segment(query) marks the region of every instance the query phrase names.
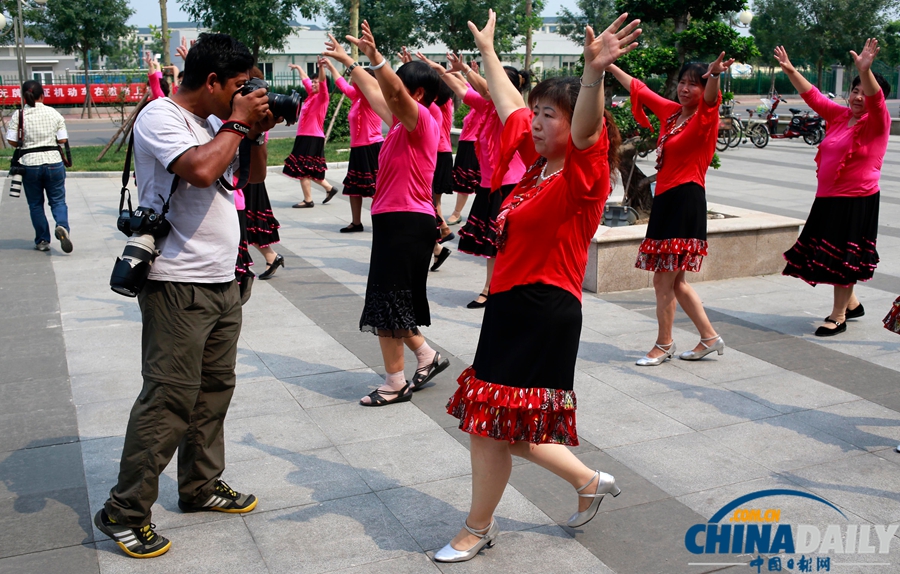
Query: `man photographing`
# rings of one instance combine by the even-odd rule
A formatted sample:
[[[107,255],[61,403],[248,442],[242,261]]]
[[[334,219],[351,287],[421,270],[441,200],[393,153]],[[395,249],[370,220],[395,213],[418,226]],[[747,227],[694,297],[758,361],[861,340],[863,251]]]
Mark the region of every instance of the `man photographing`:
[[[127,427],[118,480],[104,506],[95,516],[95,524],[130,556],[144,559],[164,554],[172,542],[154,532],[150,508],[157,498],[159,477],[178,448],[179,508],[184,512],[213,511],[236,513],[250,512],[257,504],[256,496],[236,492],[220,479],[225,467],[223,423],[234,391],[237,345],[242,319],[239,287],[235,281],[234,266],[239,240],[239,226],[232,192],[225,188],[239,168],[238,149],[244,138],[251,140],[249,182],[263,182],[266,171],[266,145],[260,136],[276,124],[264,88],[246,94],[240,93],[254,61],[246,46],[224,34],[203,34],[187,54],[183,83],[175,96],[152,101],[140,114],[134,126],[134,157],[140,204],[162,213],[164,200],[171,196],[167,215],[172,229],[155,244],[161,253],[152,264],[149,277],[138,298],[142,314],[142,367],[143,387],[133,407]]]

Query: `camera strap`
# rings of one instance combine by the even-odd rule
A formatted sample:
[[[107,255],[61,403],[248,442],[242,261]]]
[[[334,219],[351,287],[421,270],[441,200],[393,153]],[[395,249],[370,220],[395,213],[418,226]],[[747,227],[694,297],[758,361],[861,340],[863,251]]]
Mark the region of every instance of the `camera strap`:
[[[250,170],[252,141],[244,137],[239,145],[238,152],[239,162],[240,168],[237,183],[233,185],[223,176],[218,179],[219,183],[226,189],[232,191],[239,189],[243,189],[247,184],[249,180]]]
[[[129,138],[122,178],[122,186],[118,213],[122,212],[124,207],[127,203],[129,213],[133,213],[133,206],[131,200],[131,195],[128,187],[128,183],[131,172],[131,167],[134,139],[134,131],[132,130]],[[164,201],[161,212],[164,216],[169,210],[170,200],[176,189],[180,181],[180,177],[176,173],[173,180],[168,197]]]

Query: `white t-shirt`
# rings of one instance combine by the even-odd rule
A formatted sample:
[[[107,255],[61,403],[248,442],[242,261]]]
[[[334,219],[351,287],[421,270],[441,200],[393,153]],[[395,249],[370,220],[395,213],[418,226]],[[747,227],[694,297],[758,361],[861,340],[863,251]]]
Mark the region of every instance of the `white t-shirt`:
[[[234,280],[236,260],[240,238],[239,224],[233,194],[218,183],[206,188],[198,188],[181,179],[170,201],[170,208],[166,216],[172,226],[170,233],[156,243],[161,254],[152,264],[149,279],[185,283],[222,283]],[[172,163],[190,149],[207,143],[213,139],[222,122],[213,116],[206,119],[194,115],[167,97],[148,103],[135,122],[134,158],[139,204],[161,213],[164,199],[169,195],[174,175],[169,169]],[[237,155],[224,176],[230,182],[237,167]]]

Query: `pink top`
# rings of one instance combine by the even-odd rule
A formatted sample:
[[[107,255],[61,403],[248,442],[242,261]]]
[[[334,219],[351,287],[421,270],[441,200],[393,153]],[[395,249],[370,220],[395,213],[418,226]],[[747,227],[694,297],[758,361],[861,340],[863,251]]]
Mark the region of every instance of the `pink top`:
[[[361,91],[352,86],[342,77],[338,77],[335,81],[338,89],[351,100],[352,104],[348,115],[350,131],[351,148],[365,146],[384,141],[381,128],[382,120],[373,109]]]
[[[444,105],[440,107],[442,119],[440,136],[440,140],[438,148],[438,152],[452,152],[452,146],[450,130],[452,128],[454,112],[454,107],[452,99],[447,101]]]
[[[163,75],[161,71],[158,71],[147,75],[150,88],[151,96],[148,100],[152,100],[160,98],[165,97],[165,95],[161,88],[160,81],[162,79]]]
[[[816,197],[857,197],[871,195],[879,191],[879,178],[888,143],[891,121],[882,90],[872,96],[865,96],[866,113],[851,127],[847,125],[852,116],[851,110],[826,98],[816,87],[801,95],[807,104],[827,122],[827,135],[820,145],[816,156],[818,185]]]
[[[391,128],[379,154],[379,171],[371,211],[372,215],[390,212],[414,212],[435,215],[435,209],[432,203],[432,185],[437,155],[437,149],[440,136],[440,127],[428,109],[418,103],[418,117],[415,129],[410,133],[395,116]]]
[[[478,111],[475,107],[470,109],[466,116],[464,117],[461,132],[459,137],[459,141],[474,141],[478,138],[475,129],[478,123]]]
[[[237,211],[245,210],[246,206],[245,197],[242,189],[234,189],[234,200],[235,206]],[[237,185],[239,179],[238,175],[234,175],[233,178],[232,185]],[[269,136],[269,132],[265,132],[265,141],[268,142]]]
[[[307,97],[302,106],[298,124],[297,135],[320,137],[324,137],[323,127],[326,113],[329,102],[329,94],[326,82],[319,82],[319,91],[313,94],[312,82],[308,77],[302,80],[303,85],[307,92]]]
[[[472,108],[478,110],[478,120],[473,128],[477,135],[475,142],[475,148],[481,170],[481,187],[491,188],[491,179],[495,166],[499,163],[500,151],[500,138],[503,131],[503,126],[492,102],[486,99],[470,88],[467,92],[463,101]],[[502,185],[517,184],[525,173],[526,169],[517,151],[513,156],[508,168],[502,179]]]

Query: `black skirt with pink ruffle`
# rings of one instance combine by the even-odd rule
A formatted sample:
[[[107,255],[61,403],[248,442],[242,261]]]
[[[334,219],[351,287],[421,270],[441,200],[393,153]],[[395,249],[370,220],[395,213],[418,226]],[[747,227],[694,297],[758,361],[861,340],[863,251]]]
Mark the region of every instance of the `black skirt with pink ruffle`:
[[[692,182],[672,188],[654,198],[645,239],[641,243],[635,267],[652,272],[684,271],[699,272],[702,264],[703,257],[708,255],[707,230],[707,209],[704,187]]]

